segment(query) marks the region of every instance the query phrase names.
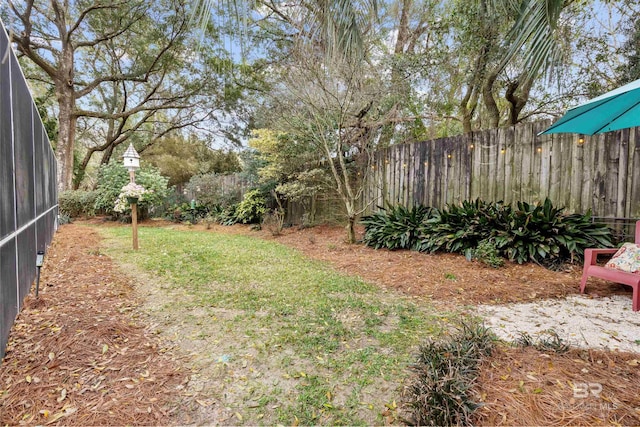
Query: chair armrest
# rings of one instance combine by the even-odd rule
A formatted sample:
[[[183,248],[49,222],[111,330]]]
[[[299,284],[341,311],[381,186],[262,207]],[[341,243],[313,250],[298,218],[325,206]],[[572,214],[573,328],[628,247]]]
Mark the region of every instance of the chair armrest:
[[[589,248],[585,250],[584,255],[585,265],[595,265],[597,261],[597,255],[607,254],[611,255],[615,254],[618,250],[618,248]]]

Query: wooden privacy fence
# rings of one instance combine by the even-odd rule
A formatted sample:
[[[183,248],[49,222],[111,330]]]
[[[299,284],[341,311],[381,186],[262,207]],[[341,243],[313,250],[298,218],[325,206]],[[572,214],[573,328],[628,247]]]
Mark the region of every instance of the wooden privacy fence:
[[[376,153],[371,169],[366,173],[366,190],[362,200],[368,213],[387,203],[410,206],[420,204],[441,208],[445,205],[478,198],[487,201],[503,201],[510,203],[518,201],[535,202],[549,197],[554,204],[574,213],[583,213],[590,209],[594,216],[608,218],[640,218],[640,129],[636,128],[585,137],[583,142],[576,134],[537,135],[551,124],[548,120],[447,138],[408,144],[395,145]]]

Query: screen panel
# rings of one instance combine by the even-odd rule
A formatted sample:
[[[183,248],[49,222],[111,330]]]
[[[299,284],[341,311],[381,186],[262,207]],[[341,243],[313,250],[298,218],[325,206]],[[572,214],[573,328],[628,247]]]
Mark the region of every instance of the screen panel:
[[[18,312],[18,308],[17,303],[18,299],[17,290],[16,263],[16,256],[15,247],[16,243],[15,238],[9,241],[6,245],[0,247],[0,360],[2,359],[10,330]]]
[[[40,215],[47,210],[46,201],[46,181],[49,170],[49,163],[47,157],[45,157],[45,142],[43,138],[43,126],[38,118],[39,116],[35,105],[32,105],[33,128],[34,170],[34,188],[36,215]]]
[[[25,81],[23,80],[16,58],[11,55],[12,93],[13,125],[15,166],[16,211],[18,228],[26,224],[35,217],[33,162],[32,104],[30,93]]]
[[[23,230],[17,237],[18,249],[18,269],[19,291],[19,299],[21,305],[25,296],[28,294],[36,274],[36,268],[35,264],[37,251],[36,248],[36,224],[32,224],[32,225]]]
[[[0,63],[0,116],[2,123],[0,123],[0,239],[4,238],[14,231],[15,221],[14,186],[13,154],[11,124],[11,92],[10,65],[9,61],[4,61],[4,63]],[[4,31],[0,31],[0,52],[5,52],[8,46],[7,38]]]

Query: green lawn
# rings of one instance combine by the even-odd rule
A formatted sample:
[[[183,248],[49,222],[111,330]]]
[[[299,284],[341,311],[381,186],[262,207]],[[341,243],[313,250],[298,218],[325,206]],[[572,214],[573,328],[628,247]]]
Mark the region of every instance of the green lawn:
[[[335,271],[328,266],[306,258],[298,252],[277,243],[247,236],[143,227],[139,230],[140,251],[131,250],[130,227],[99,228],[105,238],[104,250],[152,295],[145,306],[160,333],[173,339],[193,356],[194,379],[192,387],[202,396],[232,415],[225,423],[244,424],[330,424],[369,425],[383,422],[383,415],[394,415],[395,402],[399,404],[402,383],[417,344],[440,331],[448,316],[408,298]]]

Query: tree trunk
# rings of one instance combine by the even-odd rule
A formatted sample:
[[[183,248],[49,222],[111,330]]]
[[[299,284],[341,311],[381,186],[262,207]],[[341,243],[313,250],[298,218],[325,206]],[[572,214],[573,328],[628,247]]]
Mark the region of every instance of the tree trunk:
[[[478,97],[477,92],[472,84],[467,84],[467,91],[459,106],[460,111],[462,116],[463,132],[467,134],[472,132],[472,121],[473,115],[477,106],[477,101]]]
[[[61,53],[58,59],[59,63],[58,69],[56,73],[53,77],[59,109],[58,119],[59,123],[59,131],[56,152],[56,156],[58,163],[57,176],[59,192],[72,189],[73,183],[74,159],[75,136],[77,117],[75,114],[76,101],[74,84],[74,52],[73,47],[67,40],[63,40]],[[62,20],[64,16],[60,15],[58,19]],[[58,22],[61,26],[65,24]]]
[[[101,160],[101,164],[104,165],[108,164],[113,153],[114,148],[115,144],[109,144],[107,148],[104,150],[102,159]]]
[[[485,106],[487,110],[489,121],[489,128],[494,129],[499,127],[500,112],[494,97],[493,93],[493,89],[497,76],[497,72],[491,72],[487,77],[483,85],[482,90],[483,99]]]
[[[59,130],[56,150],[58,191],[63,191],[71,189],[73,184],[74,152],[76,121],[77,119],[73,112],[75,104],[73,88],[63,83],[56,85],[56,89],[59,107],[59,113],[58,117],[59,123]]]
[[[509,84],[505,94],[505,98],[509,103],[509,112],[508,125],[514,125],[520,122],[519,115],[524,108],[529,98],[531,88],[533,83],[533,79],[526,79],[522,84],[520,79],[510,83]]]
[[[355,216],[350,215],[348,218],[347,233],[347,239],[348,243],[352,244],[356,243],[355,224],[356,220]]]

